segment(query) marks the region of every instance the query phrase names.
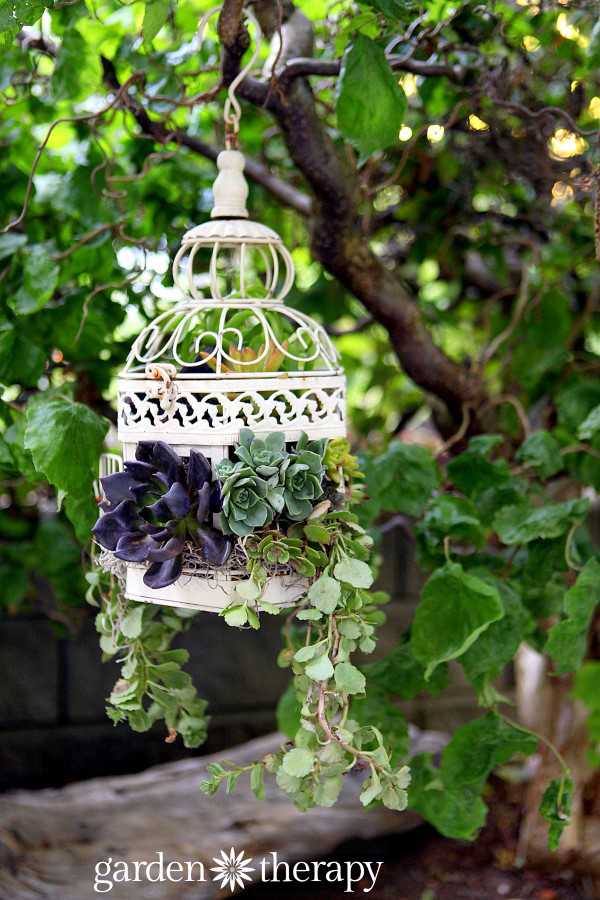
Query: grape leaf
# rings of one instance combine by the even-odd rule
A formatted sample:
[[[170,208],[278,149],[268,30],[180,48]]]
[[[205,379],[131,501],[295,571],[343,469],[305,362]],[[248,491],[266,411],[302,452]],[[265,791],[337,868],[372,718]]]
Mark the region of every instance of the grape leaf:
[[[143,39],[145,43],[151,42],[156,36],[166,21],[170,10],[169,3],[164,0],[150,0],[145,6],[142,28]]]
[[[504,668],[514,657],[523,638],[523,631],[528,615],[522,604],[518,594],[509,585],[487,574],[476,572],[479,577],[496,588],[504,609],[503,617],[486,628],[459,659],[469,681],[480,691],[486,678],[493,678],[500,674]]]
[[[408,805],[427,819],[445,836],[472,840],[485,822],[487,807],[481,796],[488,777],[493,768],[506,762],[517,753],[531,754],[537,746],[537,740],[503,720],[494,713],[489,712],[459,728],[443,752],[439,769],[433,767],[429,753],[416,756],[411,761],[412,779]]]
[[[448,563],[430,577],[424,589],[413,620],[411,642],[414,655],[426,668],[425,679],[429,677],[440,663],[459,657],[470,647],[481,633],[492,623],[502,618],[504,610],[496,588],[476,577],[465,573],[459,564]]]
[[[52,259],[47,248],[39,244],[30,248],[25,256],[23,269],[24,275],[23,283],[9,303],[17,315],[28,315],[42,308],[54,291],[58,281],[59,267]]]
[[[428,680],[424,678],[425,668],[413,655],[410,642],[403,637],[395,648],[390,651],[386,656],[374,663],[365,664],[362,669],[369,682],[382,688],[400,698],[405,700],[412,699],[418,692],[427,691],[434,697],[446,688],[449,683],[447,665],[443,664],[437,667]]]
[[[592,557],[578,575],[575,585],[566,594],[564,600],[564,611],[566,618],[557,624],[550,630],[544,651],[553,659],[557,667],[557,674],[563,674],[579,667],[582,662],[586,646],[587,633],[593,612],[600,600],[600,562]]]
[[[3,322],[0,326],[0,384],[9,385],[17,383],[27,387],[35,385],[43,373],[45,364],[45,354],[41,348],[11,323]]]
[[[499,435],[479,435],[471,439],[467,450],[449,462],[448,467],[448,475],[459,489],[468,496],[474,495],[485,489],[499,486],[508,482],[510,478],[509,467],[506,459],[499,459],[490,461],[486,458],[492,449],[503,442],[503,438]]]
[[[550,824],[548,839],[549,848],[554,852],[557,848],[563,831],[570,823],[570,816],[574,791],[573,781],[564,774],[562,778],[554,778],[544,793],[539,808],[540,815]]]
[[[593,437],[600,428],[600,404],[594,407],[577,429],[577,437],[583,440],[587,440]]]
[[[531,467],[541,478],[547,478],[559,471],[563,466],[559,443],[553,435],[542,429],[531,433],[520,446],[516,458],[525,465]]]
[[[367,456],[361,460],[361,467],[366,469],[368,489],[370,518],[374,518],[380,509],[392,512],[400,512],[413,516],[421,515],[434,490],[438,487],[441,481],[441,471],[428,450],[415,444],[404,444],[398,441],[393,441],[385,452],[374,460]]]
[[[88,43],[79,31],[73,28],[65,32],[57,62],[52,77],[52,88],[56,98],[65,99],[72,99],[92,93],[100,87],[102,80],[102,68],[97,49]]]
[[[44,474],[48,481],[57,488],[77,497],[89,490],[102,448],[104,438],[108,428],[108,422],[97,415],[88,407],[62,396],[40,397],[28,404],[26,411],[27,420],[24,444],[31,452],[36,470]]]
[[[383,49],[364,35],[358,33],[344,53],[336,95],[336,107],[338,126],[344,138],[358,150],[361,163],[374,153],[389,146],[398,139],[398,134],[407,106],[405,93],[391,70]],[[375,95],[378,102],[372,102]]]
[[[572,525],[581,521],[589,513],[590,503],[587,498],[579,498],[556,504],[547,503],[542,506],[534,506],[526,501],[501,508],[493,518],[493,527],[502,542],[509,545],[529,542],[541,538],[547,539],[557,537],[566,532]]]

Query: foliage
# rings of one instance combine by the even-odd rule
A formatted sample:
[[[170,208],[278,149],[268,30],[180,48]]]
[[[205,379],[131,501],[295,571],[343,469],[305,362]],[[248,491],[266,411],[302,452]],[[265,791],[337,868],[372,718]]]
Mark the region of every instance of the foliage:
[[[240,433],[240,445],[235,452],[239,459],[235,464],[226,459],[217,464],[217,473],[222,480],[223,506],[221,525],[225,533],[244,536],[252,533],[254,529],[270,524],[276,514],[284,513],[291,521],[301,521],[307,518],[313,510],[313,501],[322,495],[322,481],[325,470],[323,463],[325,441],[309,441],[307,435],[303,434],[294,451],[285,451],[283,433],[271,433],[264,441],[256,438],[250,429],[242,429]]]
[[[87,576],[92,590],[100,599],[102,607],[96,618],[96,627],[100,635],[100,646],[106,659],[118,655],[121,666],[121,676],[115,684],[108,700],[107,713],[115,725],[126,720],[133,731],[146,732],[156,721],[163,720],[169,732],[168,740],[174,740],[180,734],[186,747],[195,748],[204,742],[209,719],[205,713],[207,703],[199,699],[191,677],[181,669],[189,655],[184,649],[171,649],[171,643],[175,637],[189,628],[194,611],[137,604],[124,604],[120,587],[114,578],[101,570],[96,570]]]
[[[432,3],[425,10],[392,0],[330,6],[317,0],[305,0],[300,7],[316,26],[318,62],[340,61],[340,76],[312,79],[320,116],[353,187],[355,224],[364,252],[372,248],[385,272],[397,274],[398,292],[376,315],[345,287],[349,280],[309,256],[314,229],[264,181],[250,184],[253,216],[280,231],[292,250],[299,280],[290,302],[332,328],[346,370],[353,442],[360,447],[367,488],[356,515],[377,540],[379,526],[397,517],[415,536],[419,564],[431,575],[413,624],[389,656],[359,667],[366,680],[366,697],[356,700],[344,740],[361,754],[406,745],[394,700],[445,689],[449,661],[462,667],[486,713],[453,746],[461,765],[413,759],[409,802],[445,832],[471,837],[483,821],[482,783],[493,765],[533,745],[498,718],[495,679],[523,640],[549,655],[557,672],[573,679],[573,695],[591,709],[588,729],[596,757],[600,740],[597,644],[589,630],[598,596],[598,558],[584,528],[591,492],[600,488],[600,394],[593,192],[597,155],[594,141],[600,112],[599,33],[596,4]],[[185,228],[208,217],[213,171],[201,148],[212,143],[223,92],[215,92],[220,46],[208,38],[199,52],[194,39],[200,7],[152,2],[121,6],[110,0],[94,6],[11,0],[0,8],[3,54],[0,70],[2,182],[0,252],[0,477],[0,570],[4,576],[3,608],[12,613],[34,605],[70,627],[84,598],[76,536],[84,543],[95,514],[92,485],[97,456],[114,412],[114,379],[135,334],[173,299],[170,262]],[[253,471],[245,486],[233,481],[242,523],[265,516],[261,541],[247,541],[250,568],[245,597],[227,614],[232,622],[256,624],[264,568],[282,563],[311,578],[325,565],[322,557],[349,547],[353,561],[367,564],[365,535],[329,508],[284,529],[271,528],[281,499],[314,502],[297,480],[252,499],[247,486],[269,481],[241,459],[235,465]],[[380,619],[376,592],[344,581],[349,566],[340,558],[289,627],[295,656],[311,623],[311,641],[342,617],[347,641],[371,641],[360,629]],[[300,147],[287,148],[267,109],[244,103],[243,149],[308,204],[299,187]],[[170,728],[195,719],[188,732],[201,739],[203,715],[189,696],[182,705],[166,706],[163,680],[131,670],[117,706],[140,726],[141,697],[151,691]],[[183,614],[148,609],[134,613],[144,630],[123,644],[139,672],[156,665],[187,620]],[[440,359],[404,335],[409,322],[420,322],[439,350],[458,365],[457,385],[408,378],[393,352],[402,347],[435,376]],[[304,804],[308,754],[322,773],[336,761],[321,758],[309,740],[285,765],[279,757],[277,776]],[[569,804],[565,773],[541,804],[556,841]],[[234,365],[259,365],[262,337],[244,320]],[[307,667],[335,665],[328,636],[319,655],[303,662],[284,656],[298,678],[312,684]],[[484,385],[484,396],[448,409],[448,395],[470,377]],[[331,714],[347,687],[363,685],[353,670],[330,676]],[[340,776],[329,768],[316,794],[325,804],[335,798]],[[331,480],[346,451],[332,443],[322,462]],[[251,766],[252,788],[261,796],[266,762]],[[211,786],[238,778],[223,765],[211,772]],[[346,236],[332,232],[329,257],[334,267]],[[283,706],[288,724],[298,712],[294,687]],[[472,789],[460,779],[460,765],[478,770]],[[368,704],[380,735],[362,733]],[[107,641],[122,610],[104,622]],[[155,645],[147,663],[139,648],[148,640]],[[355,581],[367,581],[365,569],[350,566]],[[387,799],[404,802],[399,781]],[[278,359],[264,359],[265,371],[276,371]],[[378,788],[371,771],[366,798]],[[451,626],[438,635],[437,615]],[[190,338],[190,362],[198,355]]]
[[[136,461],[124,461],[124,471],[101,478],[105,500],[100,504],[104,511],[92,530],[97,541],[122,561],[151,563],[143,576],[144,584],[153,589],[164,588],[175,582],[183,572],[183,555],[188,539],[206,562],[216,566],[224,565],[231,554],[232,543],[207,522],[210,516],[221,509],[221,495],[218,482],[213,481],[211,467],[203,454],[194,449],[190,451],[187,468],[174,450],[162,441],[138,443],[136,450]]]
[[[396,763],[395,756],[378,726],[382,710],[359,709],[358,719],[353,716],[355,697],[365,695],[366,677],[349,659],[356,649],[369,654],[375,649],[374,630],[383,621],[377,605],[386,599],[369,592],[374,577],[368,564],[373,542],[358,523],[358,518],[347,509],[350,491],[342,503],[340,494],[331,494],[331,500],[312,507],[307,524],[297,523],[288,529],[287,535],[271,530],[262,537],[260,532],[247,542],[249,580],[238,583],[238,598],[222,613],[229,624],[259,626],[253,603],[267,612],[277,611],[262,599],[269,567],[290,564],[304,574],[315,575],[305,595],[287,616],[286,643],[279,664],[291,667],[294,677],[285,727],[290,739],[279,754],[272,754],[248,767],[212,767],[202,789],[213,795],[224,780],[229,791],[243,772],[264,767],[301,810],[335,804],[346,774],[354,768],[367,771],[359,800],[366,806],[377,800],[392,809],[403,810],[407,805],[408,767]],[[326,447],[307,445],[305,435],[288,454],[272,434],[262,443],[246,432],[237,453],[245,463],[275,470],[272,475],[263,470],[264,477],[275,477],[290,456],[307,459],[306,454],[318,456],[320,466]],[[393,707],[395,734],[399,724],[402,740],[408,731],[401,713]],[[355,459],[346,457],[346,471],[356,471]],[[302,569],[308,559],[311,570]],[[384,724],[391,725],[384,712]],[[402,757],[408,748],[404,743]]]

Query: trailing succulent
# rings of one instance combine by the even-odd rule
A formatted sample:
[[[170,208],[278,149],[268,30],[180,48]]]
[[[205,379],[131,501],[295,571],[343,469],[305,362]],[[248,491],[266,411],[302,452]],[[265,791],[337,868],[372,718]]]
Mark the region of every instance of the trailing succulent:
[[[224,460],[217,464],[216,471],[222,483],[223,507],[221,515],[221,525],[225,533],[245,536],[272,523],[275,516],[282,516],[291,521],[303,521],[311,514],[316,500],[323,495],[323,480],[325,473],[324,458],[327,442],[323,440],[310,442],[305,432],[292,450],[286,450],[283,433],[272,433],[263,440],[256,437],[250,429],[242,429],[240,433],[240,446],[234,451],[239,461]]]
[[[226,563],[232,548],[232,542],[208,522],[210,515],[221,510],[221,497],[219,483],[213,480],[210,465],[201,452],[191,449],[187,471],[179,455],[163,441],[140,443],[136,450],[136,460],[124,462],[124,471],[101,478],[105,499],[99,504],[104,511],[93,529],[96,540],[118,558],[128,562],[146,562],[151,563],[144,575],[144,583],[153,590],[166,587],[178,579],[183,569],[183,557],[186,541],[190,541],[208,563],[217,567]]]
[[[286,644],[278,662],[292,669],[293,681],[287,694],[286,733],[290,740],[281,750],[245,767],[214,763],[201,789],[213,795],[225,780],[230,791],[242,773],[250,771],[252,788],[259,799],[264,795],[264,777],[269,772],[300,809],[334,805],[348,771],[366,772],[360,799],[364,806],[376,800],[396,810],[406,807],[409,771],[402,763],[408,748],[408,735],[399,711],[389,702],[385,707],[386,720],[397,724],[398,739],[389,746],[378,729],[370,724],[363,702],[366,684],[365,674],[350,662],[352,651],[373,652],[375,627],[386,618],[378,608],[388,597],[370,590],[374,578],[369,562],[374,544],[349,508],[361,498],[353,479],[361,477],[346,441],[339,441],[328,451],[327,440],[310,441],[305,433],[287,449],[283,433],[260,438],[244,428],[233,461],[223,460],[216,467],[220,483],[212,481],[210,465],[200,453],[192,450],[187,473],[180,458],[164,443],[139,444],[136,461],[125,463],[124,472],[103,479],[105,512],[94,529],[97,539],[123,560],[151,562],[144,581],[152,587],[167,586],[180,575],[185,541],[190,538],[209,561],[219,566],[226,560],[234,540],[206,523],[211,511],[221,510],[221,527],[226,534],[244,538],[248,577],[237,582],[231,603],[221,614],[229,625],[259,628],[259,611],[276,614],[280,609],[265,598],[269,575],[283,567],[292,578],[310,578],[310,583],[298,582],[302,595],[290,607],[285,630]],[[107,655],[128,648],[121,678],[110,697],[114,722],[127,718],[135,729],[146,730],[156,718],[164,718],[171,740],[179,733],[189,746],[197,746],[204,738],[206,723],[203,706],[180,667],[186,652],[167,648],[181,624],[170,615],[159,625],[149,607],[128,607],[115,636],[114,621],[122,615],[119,596],[111,590],[97,621]],[[152,650],[160,633],[160,657]],[[152,680],[146,680],[147,659],[152,667]],[[188,610],[177,610],[177,618],[190,614]]]

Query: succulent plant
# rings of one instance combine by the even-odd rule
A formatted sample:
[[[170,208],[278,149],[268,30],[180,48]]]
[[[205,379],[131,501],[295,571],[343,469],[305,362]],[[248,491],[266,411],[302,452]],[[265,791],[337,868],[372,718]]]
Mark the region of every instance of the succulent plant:
[[[323,460],[327,442],[323,440],[310,443],[304,432],[292,451],[286,451],[283,433],[272,433],[263,440],[256,437],[250,429],[241,429],[240,444],[236,451],[239,462],[224,460],[216,466],[217,473],[222,482],[223,506],[221,524],[224,532],[244,536],[271,523],[276,514],[283,515],[295,522],[309,517],[315,502],[323,493],[322,482],[325,471]]]
[[[278,371],[284,359],[289,344],[285,340],[281,345],[281,350],[272,343],[266,353],[264,343],[259,347],[258,352],[248,346],[238,350],[232,342],[228,351],[229,361],[221,363],[221,371],[225,373],[236,372],[240,373],[249,372],[271,372]],[[201,351],[200,356],[215,372],[217,365],[216,356],[208,352]]]
[[[281,467],[280,471],[284,488],[284,499],[285,507],[290,518],[294,521],[301,521],[309,516],[313,509],[316,501],[323,493],[322,483],[325,472],[323,460],[327,444],[326,439],[309,443],[306,433],[302,433],[293,453],[289,457],[289,465]]]
[[[223,509],[221,515],[221,527],[226,534],[235,534],[239,536],[246,536],[255,530],[271,523],[273,519],[275,511],[280,512],[283,508],[283,489],[279,484],[279,470],[267,478],[261,477],[253,467],[241,461],[233,463],[229,460],[224,460],[216,465],[217,473],[222,482]]]
[[[349,441],[345,438],[339,438],[328,441],[326,450],[323,461],[326,468],[327,476],[335,484],[340,485],[355,478],[361,478],[363,477],[359,470],[357,459],[351,452],[351,447]]]
[[[269,435],[263,440],[255,436],[251,429],[241,428],[239,445],[235,452],[239,460],[253,468],[262,477],[270,477],[276,473],[286,457],[284,434],[276,432]]]
[[[211,467],[203,454],[193,448],[190,452],[187,473],[181,458],[165,442],[140,442],[136,450],[136,460],[124,462],[124,471],[101,478],[105,499],[100,505],[104,512],[92,530],[97,541],[118,558],[130,562],[150,562],[144,577],[144,584],[153,589],[163,588],[177,581],[183,570],[183,553],[187,539],[191,541],[206,561],[215,566],[221,566],[228,560],[232,546],[231,541],[208,522],[210,514],[221,510],[221,495],[218,481],[213,481]]]

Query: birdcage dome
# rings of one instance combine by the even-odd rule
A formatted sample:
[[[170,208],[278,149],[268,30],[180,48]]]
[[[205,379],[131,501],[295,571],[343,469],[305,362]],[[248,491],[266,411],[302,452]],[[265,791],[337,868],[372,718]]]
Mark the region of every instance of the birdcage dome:
[[[294,281],[294,263],[278,234],[269,227],[243,217],[247,188],[239,167],[240,153],[225,150],[218,159],[220,173],[215,184],[215,209],[238,217],[213,219],[187,231],[173,263],[174,282],[181,293],[181,300],[169,310],[162,312],[137,336],[119,380],[119,437],[126,446],[152,438],[171,442],[184,452],[193,446],[224,447],[238,439],[240,428],[249,427],[259,434],[283,429],[287,440],[296,440],[303,430],[312,437],[339,437],[345,435],[345,382],[336,349],[324,327],[303,313],[283,303]],[[229,165],[232,153],[236,166]]]

